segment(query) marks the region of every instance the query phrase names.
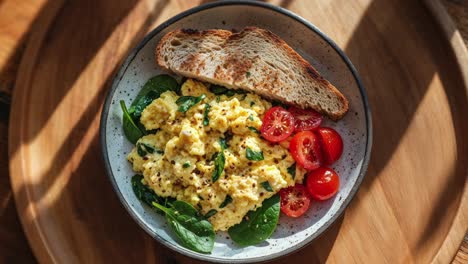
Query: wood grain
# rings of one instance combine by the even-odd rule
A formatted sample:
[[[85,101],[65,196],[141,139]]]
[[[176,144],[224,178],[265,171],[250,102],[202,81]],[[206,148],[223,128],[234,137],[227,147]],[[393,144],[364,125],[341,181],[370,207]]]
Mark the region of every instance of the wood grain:
[[[372,160],[363,186],[342,219],[308,248],[277,262],[341,263],[357,262],[422,263],[434,260],[443,264],[452,259],[468,225],[466,205],[467,124],[463,114],[468,113],[466,86],[456,65],[454,55],[442,31],[422,4],[405,0],[345,1],[336,0],[331,2],[319,2],[313,7],[302,1],[273,1],[305,17],[319,27],[345,49],[363,78],[373,110],[375,136]],[[111,259],[115,262],[195,262],[162,247],[139,229],[122,208],[103,174],[97,139],[98,114],[115,67],[133,45],[151,28],[177,13],[199,3],[186,1],[123,1],[95,0],[75,2],[54,1],[41,11],[39,20],[34,24],[21,65],[13,103],[13,112],[19,115],[10,125],[10,154],[13,185],[21,218],[36,255],[41,262],[71,262],[99,263]],[[453,236],[440,253],[449,233]]]
[[[0,161],[0,204],[0,263],[34,263],[35,259],[29,247],[21,226],[16,210],[13,194],[11,188],[7,161],[8,159],[8,127],[9,105],[19,63],[26,43],[25,39],[32,23],[35,18],[40,11],[41,7],[45,1],[41,0],[18,1],[14,0],[4,0],[0,2],[0,110]]]
[[[13,88],[20,59],[26,43],[27,34],[33,21],[40,11],[46,0],[30,0],[26,1],[8,0],[0,1],[0,89],[0,103],[5,103],[9,104],[10,98]]]

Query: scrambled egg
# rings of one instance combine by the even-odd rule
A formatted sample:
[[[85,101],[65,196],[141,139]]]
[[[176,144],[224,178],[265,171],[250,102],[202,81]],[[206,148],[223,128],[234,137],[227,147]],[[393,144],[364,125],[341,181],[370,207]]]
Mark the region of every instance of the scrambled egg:
[[[226,230],[230,227],[241,222],[246,213],[261,206],[262,202],[283,188],[294,185],[295,181],[302,181],[302,176],[298,175],[295,179],[288,173],[287,168],[293,165],[294,161],[288,150],[282,146],[270,143],[260,137],[257,131],[261,128],[263,114],[271,107],[271,103],[252,93],[216,96],[203,83],[190,79],[182,85],[181,92],[183,96],[198,96],[205,94],[205,98],[184,113],[178,111],[177,94],[171,91],[165,92],[144,110],[140,120],[147,130],[157,131],[141,138],[137,143],[149,146],[157,150],[142,156],[135,147],[127,157],[135,171],[144,175],[145,182],[161,197],[171,197],[191,203],[204,214],[215,208],[218,212],[209,218],[215,230]],[[225,160],[224,171],[216,182],[212,183],[212,176],[215,165],[212,157],[224,150]],[[260,161],[250,160],[245,156],[247,147],[256,152],[263,152],[264,159]],[[219,208],[228,195],[233,200],[224,207]],[[228,147],[223,150],[219,138],[227,139]],[[206,103],[210,106],[207,117],[208,124],[204,123]],[[273,192],[266,190],[263,183],[267,181]]]

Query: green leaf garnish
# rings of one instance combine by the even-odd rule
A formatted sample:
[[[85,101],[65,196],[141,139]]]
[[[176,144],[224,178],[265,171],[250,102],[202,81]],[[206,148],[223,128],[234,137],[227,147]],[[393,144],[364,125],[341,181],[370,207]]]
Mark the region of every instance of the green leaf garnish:
[[[257,128],[250,126],[249,125],[248,129],[253,132],[259,134],[260,134],[260,132]]]
[[[228,138],[220,138],[219,141],[219,143],[222,149],[226,149],[228,148],[227,139]]]
[[[172,230],[176,235],[183,246],[194,251],[201,253],[211,253],[214,246],[215,234],[214,230],[211,224],[205,217],[200,215],[196,209],[191,205],[182,201],[175,201],[169,208],[161,205],[155,202],[152,203],[152,205],[165,213],[166,219]]]
[[[210,91],[214,94],[219,96],[220,95],[225,95],[229,97],[233,96],[236,94],[246,94],[247,92],[243,90],[239,90],[229,89],[225,87],[217,85],[213,85],[210,87]]]
[[[212,209],[210,210],[206,213],[204,217],[207,219],[214,215],[218,212],[216,209]]]
[[[269,182],[267,181],[265,181],[261,183],[262,187],[269,192],[274,192],[274,191]]]
[[[155,99],[159,98],[161,94],[167,91],[173,91],[177,93],[180,92],[180,86],[174,78],[168,75],[159,75],[149,79],[145,84],[136,97],[131,105],[129,111],[134,119],[138,119],[145,108]]]
[[[220,204],[219,208],[223,208],[225,207],[233,201],[232,197],[230,195],[226,195],[226,197],[224,201]]]
[[[225,94],[228,90],[228,89],[222,86],[216,85],[211,85],[210,90],[213,94],[217,95],[221,95]]]
[[[148,144],[141,142],[139,142],[136,144],[137,152],[139,155],[139,156],[143,157],[147,155],[149,153],[151,154],[155,152],[155,151],[158,153],[162,152],[160,150],[156,151],[156,149],[152,146]]]
[[[257,152],[252,150],[251,148],[247,147],[246,151],[246,155],[247,159],[251,160],[258,161],[264,160],[263,152],[261,151]]]
[[[181,96],[181,97],[177,99],[176,104],[179,105],[178,111],[183,113],[187,112],[190,108],[202,101],[206,96],[207,95],[203,94],[197,97],[191,96]]]
[[[140,130],[140,128],[136,125],[134,121],[128,112],[124,101],[122,100],[121,99],[120,104],[123,114],[123,127],[124,133],[128,140],[134,144],[138,141],[138,139],[144,136],[144,132]]]
[[[222,151],[217,154],[214,163],[214,168],[212,176],[212,182],[214,183],[218,180],[222,173],[224,169],[225,163],[225,157],[223,149]]]
[[[209,124],[209,118],[208,114],[210,110],[210,106],[209,104],[205,104],[204,116],[203,120],[203,124],[204,126],[208,126]]]
[[[242,247],[258,244],[270,237],[276,228],[278,222],[280,211],[280,198],[278,193],[270,198],[265,200],[260,208],[258,208],[254,211],[249,211],[242,222],[229,228],[228,232],[232,240]]]
[[[287,168],[287,172],[291,175],[293,179],[295,179],[296,169],[296,165],[294,162],[294,164]]]

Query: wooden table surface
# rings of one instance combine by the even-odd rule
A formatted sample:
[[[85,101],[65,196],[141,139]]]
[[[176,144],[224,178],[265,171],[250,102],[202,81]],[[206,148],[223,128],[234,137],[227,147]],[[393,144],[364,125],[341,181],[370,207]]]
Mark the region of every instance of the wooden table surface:
[[[0,217],[0,263],[34,263],[35,259],[29,247],[21,227],[17,214],[10,185],[8,167],[8,131],[10,100],[12,91],[15,83],[17,69],[24,49],[25,40],[28,38],[28,34],[31,29],[35,18],[47,1],[45,0],[30,0],[26,1],[8,0],[0,0],[0,114]],[[443,0],[442,2],[460,30],[466,44],[468,45],[468,0]],[[461,245],[457,255],[454,260],[454,263],[468,263],[468,241],[466,236],[464,241]]]

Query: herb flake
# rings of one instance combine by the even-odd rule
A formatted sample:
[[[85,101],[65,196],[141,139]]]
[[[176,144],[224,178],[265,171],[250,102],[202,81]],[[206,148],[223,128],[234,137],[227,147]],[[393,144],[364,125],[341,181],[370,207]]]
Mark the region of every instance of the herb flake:
[[[203,124],[204,126],[208,126],[209,124],[209,118],[208,114],[210,110],[210,106],[207,102],[205,105],[205,108],[204,113]]]
[[[233,201],[232,197],[230,195],[226,195],[226,197],[224,201],[220,204],[219,208],[223,208],[225,207]]]
[[[225,163],[225,157],[223,149],[222,151],[217,154],[215,159],[214,162],[214,168],[212,176],[212,182],[214,183],[218,180],[222,173],[224,169]]]
[[[260,131],[256,128],[252,126],[249,126],[248,129],[253,132],[259,134],[260,134]]]
[[[226,149],[228,148],[227,139],[225,138],[220,138],[219,141],[219,143],[222,149]]]
[[[227,149],[229,146],[228,142],[232,139],[233,135],[229,132],[228,132],[224,134],[224,137],[219,139],[219,143],[222,149]]]
[[[295,179],[296,171],[296,165],[294,162],[294,164],[287,168],[287,172],[291,175],[293,179]]]
[[[204,217],[206,218],[204,219],[207,219],[214,215],[218,212],[216,209],[212,209],[210,210],[206,213]]]
[[[247,159],[251,160],[258,161],[264,160],[263,152],[262,151],[256,152],[258,151],[254,151],[249,147],[247,147],[246,151],[246,155]]]
[[[274,192],[274,191],[269,182],[267,181],[265,181],[261,183],[262,187],[269,192]]]

